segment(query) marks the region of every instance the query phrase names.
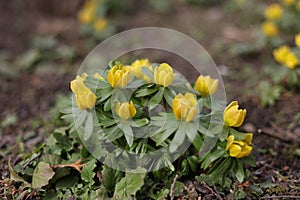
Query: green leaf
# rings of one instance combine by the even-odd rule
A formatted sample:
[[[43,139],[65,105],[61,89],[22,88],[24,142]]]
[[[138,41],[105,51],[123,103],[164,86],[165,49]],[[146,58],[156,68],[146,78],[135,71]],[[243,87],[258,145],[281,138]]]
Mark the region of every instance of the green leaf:
[[[93,119],[93,113],[89,112],[88,111],[87,117],[85,122],[85,126],[84,137],[83,136],[84,141],[86,141],[90,138],[93,131],[94,122]]]
[[[126,173],[125,177],[120,180],[121,181],[117,183],[115,188],[114,197],[120,199],[130,199],[132,195],[135,195],[137,191],[139,191],[144,184],[144,180],[146,173],[146,169],[140,168],[138,169],[137,169],[136,173],[132,173],[126,172]]]
[[[245,175],[244,172],[243,166],[241,162],[242,161],[240,161],[236,159],[236,168],[235,175],[237,179],[240,183],[242,183]]]
[[[146,118],[141,118],[143,119],[138,119],[133,121],[133,123],[131,123],[131,126],[136,127],[141,127],[147,125],[149,122],[150,121]]]
[[[174,99],[176,95],[176,93],[172,90],[168,88],[165,88],[165,90],[163,94],[164,97],[170,107],[172,107],[172,104]]]
[[[73,187],[71,186],[76,186],[78,184],[79,178],[78,176],[75,176],[71,174],[72,175],[65,176],[65,177],[58,180],[55,185],[56,187],[56,189],[65,189]]]
[[[16,173],[11,165],[11,159],[9,159],[8,162],[8,167],[10,174],[10,180],[18,182],[28,183]]]
[[[272,106],[274,105],[276,100],[278,100],[280,96],[282,91],[282,87],[278,85],[272,85],[267,81],[261,81],[259,85],[259,93],[260,99],[262,106]]]
[[[134,88],[135,89],[140,87],[145,84],[147,83],[143,80],[137,80],[132,82],[131,82],[125,87],[128,88]]]
[[[48,185],[49,180],[53,178],[52,177],[56,174],[54,172],[48,163],[43,162],[39,162],[34,171],[32,179],[32,187],[36,188],[40,188],[44,186]]]
[[[226,154],[226,150],[225,152],[224,149],[217,149],[219,150],[215,150],[214,152],[207,154],[204,158],[204,160],[201,165],[201,168],[205,169],[213,162],[218,159],[222,157]]]
[[[58,146],[62,149],[65,149],[67,151],[71,150],[73,148],[72,143],[70,139],[70,138],[65,135],[63,135],[60,133],[54,132],[53,135],[57,142],[58,142]]]
[[[174,186],[174,190],[173,195],[174,197],[179,196],[181,196],[183,194],[185,186],[182,182],[177,181]]]
[[[148,104],[149,110],[151,110],[157,106],[161,101],[163,96],[164,90],[164,88],[162,87],[160,87],[157,93],[149,100]]]
[[[120,123],[119,127],[124,133],[124,135],[129,146],[131,147],[133,145],[134,137],[132,129],[128,123],[126,122],[122,123],[124,122]]]
[[[102,183],[106,190],[111,191],[113,191],[117,183],[124,177],[124,173],[120,171],[109,167],[105,165],[103,165],[102,176]]]
[[[179,125],[179,127],[176,132],[173,139],[172,139],[169,149],[171,153],[174,153],[184,141],[185,139],[185,130],[181,127]]]
[[[194,147],[195,147],[197,151],[200,151],[201,147],[202,147],[203,141],[202,137],[198,134],[196,134],[194,139],[192,143]]]
[[[93,179],[94,179],[96,173],[92,171],[95,169],[96,165],[96,163],[95,165],[96,160],[90,160],[92,161],[87,162],[82,169],[81,177],[82,179],[83,180],[89,184],[89,186],[91,186],[95,183]]]
[[[158,89],[157,87],[153,88],[147,88],[149,87],[137,90],[136,95],[134,96],[139,97],[141,97],[148,96],[156,92]]]
[[[152,80],[153,83],[154,79],[153,72],[148,68],[147,67],[143,67],[142,70],[142,72]]]

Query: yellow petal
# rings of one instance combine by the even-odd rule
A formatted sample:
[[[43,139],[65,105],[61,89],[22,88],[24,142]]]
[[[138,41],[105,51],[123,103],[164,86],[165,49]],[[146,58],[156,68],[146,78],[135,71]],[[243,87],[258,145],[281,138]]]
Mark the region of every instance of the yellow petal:
[[[241,154],[242,148],[238,145],[232,144],[229,149],[229,152],[231,157],[235,157],[239,156],[240,152]]]

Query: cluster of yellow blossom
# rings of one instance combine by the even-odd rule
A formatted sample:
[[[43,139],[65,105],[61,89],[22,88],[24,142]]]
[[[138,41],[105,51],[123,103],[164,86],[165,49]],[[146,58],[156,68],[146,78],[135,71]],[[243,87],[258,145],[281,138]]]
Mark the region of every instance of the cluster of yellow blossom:
[[[251,145],[252,137],[253,133],[247,133],[244,140],[234,140],[234,135],[229,136],[227,141],[226,150],[228,150],[231,157],[241,158],[247,156],[251,153],[252,149]],[[225,125],[231,127],[238,127],[242,125],[246,116],[246,110],[244,109],[239,109],[239,106],[237,101],[232,101],[225,109],[223,115]]]
[[[101,17],[97,17],[97,7],[99,7],[99,4],[97,0],[87,0],[84,4],[82,9],[79,11],[78,16],[79,21],[83,24],[92,24],[94,28],[96,31],[100,31],[104,30],[107,26],[107,21],[105,18]]]
[[[292,52],[289,46],[284,45],[276,49],[274,49],[273,54],[275,60],[279,63],[290,69],[292,69],[296,68],[297,65],[299,65],[299,60],[296,55]],[[295,37],[295,41],[298,47],[300,47],[299,43],[300,41],[300,34],[299,34]]]
[[[107,74],[107,80],[98,73],[94,73],[94,77],[107,82],[114,88],[125,88],[131,79],[131,75],[144,80],[149,83],[152,82],[163,87],[168,87],[174,81],[175,74],[171,66],[166,63],[163,63],[157,66],[152,66],[148,59],[135,60],[130,66],[123,66],[121,63],[117,64],[110,69]],[[196,95],[188,92],[183,95],[180,93],[175,96],[172,103],[173,114],[177,120],[188,122],[194,121],[199,112],[198,104]],[[71,89],[74,94],[78,108],[81,110],[91,109],[95,107],[96,103],[97,97],[89,88],[85,86],[84,81],[88,75],[84,72],[81,76],[77,76],[75,80],[71,81]],[[234,140],[234,135],[229,135],[226,149],[232,157],[241,158],[250,154],[252,149],[251,145],[252,134],[246,134],[246,135],[244,140]],[[238,101],[233,101],[224,109],[223,117],[225,125],[229,127],[240,127],[244,121],[246,114],[246,109],[239,109]],[[201,98],[216,93],[218,86],[218,80],[207,76],[200,75],[197,79],[195,84],[194,89],[201,94]],[[118,117],[123,120],[127,120],[132,118],[136,115],[137,111],[132,101],[126,102],[122,102],[117,101],[114,105],[114,110]],[[153,80],[144,74],[142,68],[146,67],[149,71],[153,73]]]
[[[277,36],[279,32],[277,24],[274,22],[282,17],[283,11],[282,6],[281,8],[280,4],[274,3],[267,7],[264,12],[264,15],[267,21],[263,22],[262,27],[263,33],[268,37],[272,37]]]

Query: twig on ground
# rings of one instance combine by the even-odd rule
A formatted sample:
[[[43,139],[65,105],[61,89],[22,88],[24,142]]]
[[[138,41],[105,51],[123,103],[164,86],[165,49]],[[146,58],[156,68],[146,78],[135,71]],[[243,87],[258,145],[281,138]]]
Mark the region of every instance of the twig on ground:
[[[178,174],[176,174],[173,180],[173,182],[170,189],[170,200],[173,200],[174,199],[174,195],[173,197],[174,193],[174,189],[176,182],[178,178]]]
[[[274,196],[260,197],[260,199],[276,199],[285,198],[292,199],[290,198],[296,199],[300,199],[300,196],[285,195],[280,195],[282,196]]]
[[[300,142],[300,138],[298,137],[294,134],[287,131],[285,131],[273,122],[270,122],[271,125],[274,130],[275,131],[272,131],[268,129],[258,129],[258,133],[264,134],[280,140],[284,142],[288,142],[293,141]]]
[[[53,165],[50,167],[55,168],[59,168],[70,167],[74,168],[80,173],[82,172],[81,168],[85,166],[85,164],[81,164],[81,159],[80,159],[75,162],[71,164],[61,164]]]
[[[206,188],[214,195],[220,200],[224,199],[223,198],[211,188],[204,182],[202,183],[205,188]]]
[[[25,169],[30,163],[38,158],[42,155],[43,149],[42,150],[38,152],[38,154],[33,157],[29,160],[24,163],[22,167],[22,170],[26,170]]]

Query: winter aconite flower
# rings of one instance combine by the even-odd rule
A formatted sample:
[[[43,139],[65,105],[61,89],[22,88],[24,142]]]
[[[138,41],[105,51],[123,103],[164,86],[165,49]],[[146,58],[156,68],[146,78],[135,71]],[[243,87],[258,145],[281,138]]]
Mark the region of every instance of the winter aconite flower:
[[[290,52],[290,48],[288,46],[284,45],[285,46],[282,46],[278,48],[273,51],[273,55],[276,61],[279,63],[283,64],[285,61],[287,56]]]
[[[78,14],[78,18],[81,23],[86,24],[87,24],[93,21],[95,17],[96,13],[96,2],[92,0],[89,0],[88,2],[87,0],[83,7],[84,8],[80,10]]]
[[[154,82],[157,84],[161,85],[165,87],[169,86],[173,81],[174,79],[174,73],[172,67],[166,63],[161,63],[159,67],[154,68]]]
[[[245,118],[246,114],[246,109],[239,109],[238,110],[239,106],[237,101],[232,101],[225,109],[223,115],[224,122],[226,126],[233,127],[237,127],[241,126]]]
[[[198,109],[196,97],[191,93],[187,93],[184,95],[183,96],[180,92],[174,99],[172,104],[173,110],[174,116],[175,114],[176,119],[180,120],[184,120],[187,122],[194,120],[198,113]]]
[[[298,59],[294,53],[292,52],[290,52],[287,56],[285,62],[283,64],[290,69],[294,69],[299,63]]]
[[[272,37],[277,36],[279,31],[278,32],[278,28],[276,24],[272,22],[268,21],[266,23],[265,21],[262,25],[262,29],[264,34],[268,37]]]
[[[208,95],[213,94],[217,91],[218,85],[218,80],[216,79],[211,78],[210,76],[205,76],[201,75],[197,78],[194,89],[199,92],[200,92],[203,97],[207,96]]]
[[[77,105],[80,110],[91,109],[95,106],[96,100],[97,98],[95,94],[87,87],[85,85],[83,82],[83,78],[79,76],[77,76],[75,80],[71,81],[70,87],[75,96],[76,102]]]
[[[130,118],[134,117],[136,113],[136,108],[135,108],[133,103],[131,100],[129,104],[129,102],[119,103],[121,102],[116,102],[115,106],[115,110],[117,114],[120,118],[124,120],[128,120]]]
[[[97,31],[103,31],[107,26],[107,20],[103,18],[101,18],[97,19],[94,23],[94,29]]]
[[[272,4],[266,8],[264,14],[265,18],[269,20],[276,20],[281,18],[283,12],[282,7],[278,4]]]
[[[243,140],[234,140],[234,135],[230,135],[228,138],[228,140],[226,146],[226,150],[228,150],[231,157],[240,158],[244,157],[249,156],[252,150],[252,146],[250,146],[252,141],[252,138],[253,134],[249,133],[245,135],[245,139]]]
[[[145,67],[149,69],[150,71],[154,71],[153,70],[150,63],[148,59],[138,59],[136,60],[129,66],[128,67],[130,71],[130,73],[134,75],[134,76],[138,78],[143,79],[148,82],[152,81],[151,80],[148,76],[143,73],[142,68]]]
[[[295,54],[291,51],[289,47],[285,45],[286,46],[282,46],[277,49],[276,48],[273,52],[273,55],[275,59],[278,63],[282,64],[290,69],[294,69],[299,63],[298,59]]]
[[[130,74],[128,68],[127,68],[120,64],[118,64],[116,65],[108,71],[107,79],[108,81],[111,85],[113,87],[121,88],[125,87],[128,83],[130,79]]]
[[[298,47],[300,47],[300,33],[298,33],[295,37],[295,42]]]

